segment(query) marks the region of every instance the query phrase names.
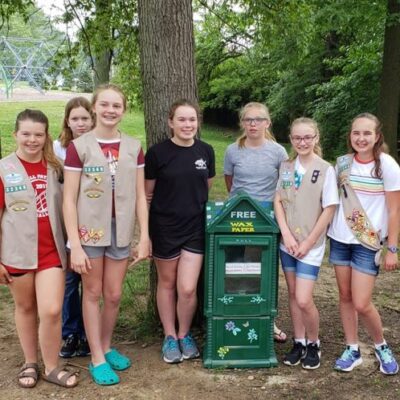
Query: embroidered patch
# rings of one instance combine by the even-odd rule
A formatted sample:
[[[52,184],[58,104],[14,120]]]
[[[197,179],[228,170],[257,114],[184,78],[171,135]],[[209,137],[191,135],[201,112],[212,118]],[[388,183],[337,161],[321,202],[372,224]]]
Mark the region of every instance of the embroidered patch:
[[[281,176],[282,180],[286,181],[291,179],[291,171],[285,170],[283,172],[282,170]]]
[[[83,226],[79,228],[79,235],[82,240],[86,243],[90,241],[94,242],[92,243],[97,243],[104,235],[104,230],[102,229],[96,230],[93,228],[88,229],[86,226]]]
[[[84,172],[87,173],[93,173],[104,172],[104,167],[102,166],[92,166],[94,167],[89,166],[85,166],[84,168]]]
[[[10,173],[12,174],[7,174],[5,177],[5,182],[8,184],[17,184],[23,181],[23,177],[21,174],[17,173]]]
[[[16,200],[18,201],[14,201],[9,204],[8,207],[17,212],[21,211],[25,211],[28,209],[27,205],[29,205],[29,202],[25,200]]]
[[[283,181],[282,179],[281,183],[281,187],[284,189],[288,188],[292,186],[293,186],[293,182],[291,181]]]
[[[97,188],[87,188],[89,189],[85,189],[84,192],[88,198],[95,199],[101,197],[101,195],[105,192],[101,189]]]
[[[316,183],[320,174],[320,170],[314,170],[312,174],[311,181],[312,183]]]
[[[5,191],[6,193],[10,193],[22,191],[26,191],[27,190],[27,186],[25,185],[16,185],[18,186],[13,186],[5,187]]]
[[[373,245],[379,244],[379,239],[375,231],[368,221],[363,212],[357,209],[353,209],[351,216],[347,216],[346,219],[350,224],[352,230],[355,236],[360,242],[364,242]]]

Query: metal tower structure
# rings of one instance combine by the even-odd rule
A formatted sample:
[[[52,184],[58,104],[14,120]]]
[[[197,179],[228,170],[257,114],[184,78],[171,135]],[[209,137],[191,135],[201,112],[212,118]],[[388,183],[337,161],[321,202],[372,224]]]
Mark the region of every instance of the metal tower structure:
[[[50,80],[55,73],[51,74],[50,69],[53,65],[53,57],[55,53],[55,49],[50,48],[44,40],[40,40],[28,38],[4,37],[0,37],[0,80],[2,83],[0,89],[6,93],[7,98],[11,96],[15,83],[19,81],[27,81],[30,85],[43,94],[44,92],[43,83]]]

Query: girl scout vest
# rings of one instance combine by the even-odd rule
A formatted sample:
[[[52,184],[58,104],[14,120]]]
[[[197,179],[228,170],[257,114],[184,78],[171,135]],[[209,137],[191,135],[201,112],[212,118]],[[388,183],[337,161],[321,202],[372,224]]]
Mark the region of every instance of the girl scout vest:
[[[113,196],[112,179],[108,161],[104,155],[96,139],[94,132],[89,132],[73,141],[79,157],[83,164],[77,205],[79,234],[82,245],[91,246],[109,246],[111,242],[111,227]],[[130,245],[134,233],[135,217],[137,160],[140,147],[140,141],[121,133],[118,163],[114,183],[114,197],[116,228],[116,240],[118,248]]]
[[[327,170],[330,164],[317,156],[312,164],[307,170],[298,189],[295,188],[295,182],[294,171],[295,161],[286,161],[281,164],[279,176],[278,189],[281,199],[282,205],[284,209],[288,226],[292,234],[299,243],[307,238],[315,225],[323,210],[321,202],[323,187]],[[324,242],[325,233],[323,233],[313,247],[314,248],[319,247]]]
[[[4,184],[5,198],[5,205],[1,222],[1,262],[18,269],[37,269],[38,263],[38,231],[36,198],[35,193],[25,169],[14,152],[0,161],[0,176]],[[63,268],[66,268],[65,240],[62,215],[62,191],[56,171],[47,163],[47,183],[46,198],[51,228],[56,246]]]
[[[370,249],[376,251],[381,249],[381,239],[378,231],[376,232],[361,204],[359,199],[351,185],[349,178],[354,155],[352,153],[338,158],[337,159],[337,166],[341,199],[343,206],[344,216],[347,224],[357,240],[365,247]]]

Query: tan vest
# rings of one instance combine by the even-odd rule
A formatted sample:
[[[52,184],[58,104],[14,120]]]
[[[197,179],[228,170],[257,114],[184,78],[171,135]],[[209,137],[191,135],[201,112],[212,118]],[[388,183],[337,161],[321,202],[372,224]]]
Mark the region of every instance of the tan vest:
[[[82,245],[95,246],[107,246],[111,244],[112,192],[112,180],[108,162],[101,149],[96,139],[94,132],[89,132],[73,141],[79,157],[83,164],[77,208],[78,214],[78,228]],[[116,171],[115,180],[114,196],[117,246],[122,247],[127,246],[131,243],[134,231],[135,217],[137,160],[140,147],[140,141],[121,133],[121,140],[119,150],[118,166]]]
[[[19,269],[37,269],[38,263],[38,231],[36,198],[34,190],[26,171],[16,154],[12,153],[0,161],[0,176],[3,182],[5,194],[5,205],[1,222],[1,263]],[[47,170],[47,183],[46,198],[51,228],[59,256],[64,270],[66,267],[65,239],[62,215],[62,195],[61,188],[56,171],[48,163]]]
[[[375,251],[380,250],[382,246],[379,232],[376,231],[363,208],[358,197],[350,183],[349,177],[354,156],[353,154],[349,154],[337,158],[337,166],[341,199],[343,206],[344,216],[347,224],[357,240],[365,247]]]
[[[309,236],[323,210],[322,207],[322,192],[327,170],[330,164],[319,157],[316,157],[312,164],[307,170],[298,189],[295,189],[295,182],[294,171],[295,161],[286,161],[281,164],[279,175],[278,188],[285,214],[287,223],[291,232],[297,241],[301,242]],[[317,241],[313,248],[319,247],[323,242],[325,235],[325,231]]]

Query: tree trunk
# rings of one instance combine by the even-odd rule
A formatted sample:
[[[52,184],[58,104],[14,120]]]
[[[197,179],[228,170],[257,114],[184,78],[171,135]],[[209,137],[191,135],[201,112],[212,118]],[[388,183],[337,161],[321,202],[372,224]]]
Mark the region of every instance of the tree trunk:
[[[145,123],[148,146],[159,142],[168,137],[169,133],[167,122],[169,106],[175,101],[181,98],[186,98],[197,101],[197,87],[195,71],[192,0],[138,0],[139,26],[139,40]]]
[[[169,130],[167,122],[170,105],[175,101],[181,98],[186,98],[193,101],[197,101],[197,86],[195,70],[193,25],[192,0],[138,0],[139,29],[139,41],[145,124],[147,147],[159,142],[169,137]],[[148,310],[156,315],[156,286],[157,280],[155,266],[153,262],[150,269],[150,285],[151,293]]]
[[[93,59],[94,63],[94,86],[96,87],[102,84],[108,83],[110,79],[111,60],[112,58],[111,51],[107,49],[100,54],[96,54]]]
[[[378,114],[382,122],[385,136],[385,140],[388,145],[390,150],[390,154],[398,160],[399,159],[398,146],[400,138],[398,134],[399,130],[400,94],[400,23],[397,15],[395,19],[393,14],[400,13],[400,3],[396,0],[388,0],[388,16],[385,30],[383,62],[378,110]]]

